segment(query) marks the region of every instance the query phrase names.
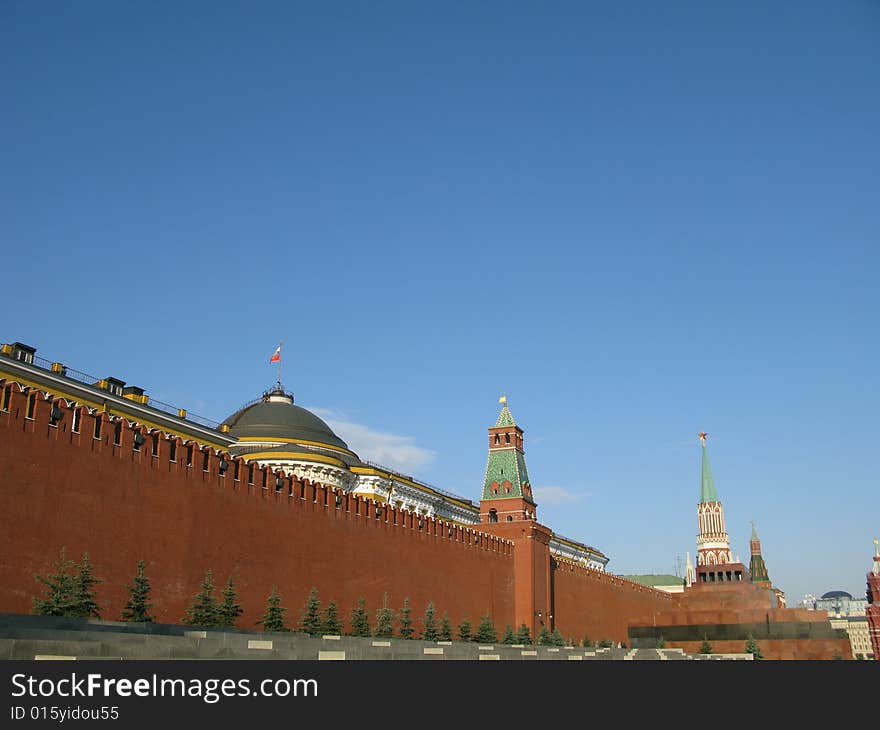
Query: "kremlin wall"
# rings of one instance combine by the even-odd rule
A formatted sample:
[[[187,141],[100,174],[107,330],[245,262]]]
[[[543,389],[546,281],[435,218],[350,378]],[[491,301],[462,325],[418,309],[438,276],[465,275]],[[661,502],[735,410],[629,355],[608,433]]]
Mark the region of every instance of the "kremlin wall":
[[[0,613],[29,613],[40,586],[33,576],[49,572],[63,547],[74,560],[87,551],[99,579],[97,594],[102,618],[118,619],[139,559],[146,562],[157,622],[180,623],[208,568],[221,586],[232,575],[244,612],[236,625],[253,629],[265,609],[267,596],[276,586],[293,622],[313,586],[324,603],[335,600],[344,618],[361,596],[371,617],[387,592],[392,608],[399,609],[408,597],[417,628],[429,601],[456,626],[465,617],[475,626],[488,613],[499,631],[525,623],[535,637],[543,626],[568,638],[608,639],[635,647],[666,646],[696,653],[706,633],[718,652],[741,652],[747,634],[753,634],[766,658],[823,659],[852,657],[845,632],[832,629],[825,613],[779,607],[778,595],[766,585],[740,580],[714,583],[715,569],[697,567],[702,577],[680,594],[667,593],[611,574],[603,568],[608,558],[592,547],[557,535],[539,522],[524,459],[522,432],[505,404],[495,426],[489,429],[489,456],[479,508],[463,498],[440,494],[413,480],[378,470],[361,461],[317,417],[300,408],[279,387],[253,406],[273,416],[259,419],[264,432],[278,414],[293,414],[312,429],[295,436],[235,431],[246,408],[215,427],[186,417],[186,411],[153,410],[142,391],[108,390],[106,378],[88,384],[57,363],[42,362],[17,346],[3,345],[0,368]],[[396,487],[422,490],[437,508],[413,508],[394,498]],[[335,469],[329,484],[301,476],[304,469],[315,476],[315,465]],[[369,470],[369,495],[358,493]]]

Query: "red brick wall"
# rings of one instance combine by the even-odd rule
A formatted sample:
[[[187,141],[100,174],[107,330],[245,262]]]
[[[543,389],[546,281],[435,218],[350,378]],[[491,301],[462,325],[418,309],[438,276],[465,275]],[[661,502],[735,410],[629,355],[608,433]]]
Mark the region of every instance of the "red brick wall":
[[[651,623],[658,612],[671,610],[678,605],[675,594],[669,594],[605,573],[561,560],[554,571],[554,619],[556,626],[565,638],[574,637],[579,643],[586,635],[592,642],[607,639],[617,642],[627,642],[627,627],[632,623]]]
[[[372,618],[386,590],[395,609],[409,596],[417,631],[427,603],[434,600],[439,617],[447,610],[454,625],[466,614],[475,627],[481,614],[490,612],[500,626],[514,621],[512,546],[506,541],[455,526],[449,538],[447,523],[423,518],[393,509],[377,521],[373,502],[346,496],[337,510],[333,490],[293,482],[293,497],[262,489],[261,471],[257,469],[253,486],[247,485],[247,468],[241,468],[241,482],[234,483],[232,466],[224,479],[218,475],[219,456],[209,450],[208,472],[203,472],[201,452],[196,444],[193,466],[186,468],[186,444],[178,443],[176,463],[169,463],[166,441],[158,458],[152,457],[150,435],[139,452],[132,451],[133,432],[124,424],[121,447],[112,445],[114,429],[105,413],[101,440],[92,439],[93,416],[83,414],[80,434],[71,433],[72,413],[67,407],[59,429],[48,426],[49,403],[39,396],[34,420],[25,420],[25,398],[14,384],[9,413],[0,413],[0,611],[29,613],[41,588],[32,575],[48,571],[63,545],[75,561],[87,550],[97,575],[105,580],[97,590],[103,618],[118,619],[139,559],[145,559],[152,584],[157,621],[180,622],[207,569],[212,568],[218,588],[232,575],[245,611],[237,625],[251,629],[263,612],[271,586],[276,585],[294,623],[310,589],[316,587],[324,604],[335,599],[344,618],[362,595]],[[275,474],[268,473],[268,483],[274,486]]]

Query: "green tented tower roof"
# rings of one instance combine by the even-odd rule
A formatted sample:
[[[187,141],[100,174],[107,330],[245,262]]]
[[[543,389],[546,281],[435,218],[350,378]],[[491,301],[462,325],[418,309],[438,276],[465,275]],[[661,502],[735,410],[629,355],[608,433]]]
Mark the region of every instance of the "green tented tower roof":
[[[517,426],[510,410],[505,402],[495,425],[496,428],[501,427]]]
[[[525,461],[524,452],[513,443],[499,448],[490,448],[488,458],[484,481],[482,500],[503,499],[518,497],[533,501],[530,490],[525,490],[523,486],[531,484]],[[494,428],[518,427],[505,401]],[[510,481],[510,491],[506,494],[503,489],[499,489],[498,493],[494,494],[492,488],[493,483],[497,483],[501,487],[505,481]]]
[[[705,444],[705,442],[702,446],[701,492],[700,499],[700,503],[715,502],[719,501],[718,495],[715,487],[710,464]]]

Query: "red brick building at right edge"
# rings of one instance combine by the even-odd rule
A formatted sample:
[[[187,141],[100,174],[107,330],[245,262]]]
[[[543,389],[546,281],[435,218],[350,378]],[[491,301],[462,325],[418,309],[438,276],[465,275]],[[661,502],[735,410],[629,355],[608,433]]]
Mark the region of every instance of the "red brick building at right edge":
[[[880,661],[880,540],[874,539],[875,552],[871,571],[867,574],[867,589],[866,594],[869,605],[866,609],[872,648],[874,659]]]

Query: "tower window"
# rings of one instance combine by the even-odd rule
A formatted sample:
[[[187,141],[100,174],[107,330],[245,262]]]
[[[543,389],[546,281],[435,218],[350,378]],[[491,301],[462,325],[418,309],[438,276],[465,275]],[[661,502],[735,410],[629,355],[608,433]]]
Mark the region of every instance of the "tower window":
[[[498,521],[498,517],[497,510],[491,508],[488,514],[488,518],[490,523],[497,523]]]
[[[499,434],[495,434],[494,439],[495,446],[500,444],[500,438]]]
[[[510,444],[510,436],[509,434],[505,434],[505,442],[506,444]]]

